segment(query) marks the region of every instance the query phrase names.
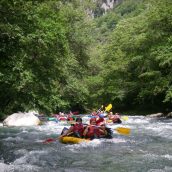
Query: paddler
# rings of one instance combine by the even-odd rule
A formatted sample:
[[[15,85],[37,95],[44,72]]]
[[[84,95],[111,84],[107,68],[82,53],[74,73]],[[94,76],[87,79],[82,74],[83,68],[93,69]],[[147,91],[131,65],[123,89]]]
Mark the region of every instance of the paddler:
[[[122,121],[121,121],[119,113],[115,113],[114,116],[112,112],[111,111],[108,115],[108,119],[113,121],[113,123],[122,123]]]
[[[65,136],[70,136],[68,135],[80,138],[84,137],[83,136],[84,127],[82,123],[82,118],[76,118],[76,123],[67,130],[63,132],[63,130],[61,136],[59,136],[59,139]]]
[[[97,138],[102,138],[106,137],[107,133],[108,134],[106,130],[106,127],[104,122],[99,122],[97,126],[96,123],[96,118],[91,118],[90,120],[90,124],[86,127],[83,133],[84,137],[87,138],[92,139],[90,140]]]

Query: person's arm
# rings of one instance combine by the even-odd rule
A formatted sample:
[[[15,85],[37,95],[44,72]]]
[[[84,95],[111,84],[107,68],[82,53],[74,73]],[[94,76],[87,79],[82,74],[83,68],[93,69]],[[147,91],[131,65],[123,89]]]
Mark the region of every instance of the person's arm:
[[[73,126],[70,127],[70,128],[57,138],[59,138],[59,139],[63,137],[68,135],[69,134],[73,132]]]
[[[89,126],[87,126],[84,131],[83,134],[83,136],[86,136],[88,132]]]

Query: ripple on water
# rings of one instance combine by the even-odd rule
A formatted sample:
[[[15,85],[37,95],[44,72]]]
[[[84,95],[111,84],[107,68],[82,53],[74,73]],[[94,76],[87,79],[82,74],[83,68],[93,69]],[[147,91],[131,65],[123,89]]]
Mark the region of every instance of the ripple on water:
[[[6,141],[21,141],[25,140],[21,137],[9,137],[2,140]]]
[[[35,127],[22,127],[0,128],[0,150],[2,154],[0,157],[0,172],[74,172],[110,172],[114,171],[121,172],[126,172],[130,171],[135,172],[155,172],[161,171],[166,172],[172,172],[171,160],[172,162],[172,146],[170,138],[171,137],[171,123],[166,121],[161,121],[151,120],[138,116],[136,117],[130,117],[125,123],[118,125],[114,125],[108,126],[115,129],[118,126],[131,128],[131,134],[128,136],[121,135],[114,132],[113,139],[94,140],[89,143],[84,143],[73,145],[62,144],[57,141],[49,144],[43,144],[42,141],[48,138],[55,138],[60,134],[62,129],[62,128],[67,125],[55,123],[48,123],[44,125]]]
[[[145,154],[144,157],[147,157],[149,159],[158,160],[159,159],[163,159],[172,160],[172,155],[167,154],[163,155],[151,154]]]
[[[29,165],[23,164],[25,165],[16,165],[18,166],[11,164],[0,163],[0,171],[3,172],[39,172],[44,169],[41,169],[43,168],[37,166],[31,165],[27,164]]]
[[[172,172],[172,167],[168,166],[166,166],[162,169],[149,169],[148,172]]]

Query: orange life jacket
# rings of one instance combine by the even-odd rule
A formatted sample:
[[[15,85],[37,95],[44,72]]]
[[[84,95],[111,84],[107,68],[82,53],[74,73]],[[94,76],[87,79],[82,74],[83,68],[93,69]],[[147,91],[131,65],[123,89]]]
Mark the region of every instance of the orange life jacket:
[[[74,133],[78,133],[80,136],[81,138],[83,135],[84,127],[82,123],[78,123],[80,124],[76,123],[73,127],[72,133],[73,132]]]
[[[100,133],[99,132],[99,128],[98,127],[94,125],[90,125],[88,129],[88,131],[86,135],[87,138],[99,137]]]

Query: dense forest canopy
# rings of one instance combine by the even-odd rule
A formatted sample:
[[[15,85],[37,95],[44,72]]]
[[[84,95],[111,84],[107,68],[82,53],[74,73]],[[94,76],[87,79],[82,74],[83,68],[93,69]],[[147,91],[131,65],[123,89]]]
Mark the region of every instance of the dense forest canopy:
[[[172,110],[172,31],[172,4],[171,0],[127,0],[115,1],[112,8],[105,12],[101,5],[107,1],[77,0],[72,0],[68,1],[60,0],[48,0],[44,1],[36,0],[2,0],[0,3],[0,37],[1,41],[0,46],[0,97],[1,101],[0,106],[0,117],[19,111],[26,111],[34,109],[47,114],[54,113],[60,111],[78,110],[85,112],[94,108],[98,108],[102,104],[112,103],[115,111],[118,110],[122,112],[131,110],[136,111],[168,111]]]

